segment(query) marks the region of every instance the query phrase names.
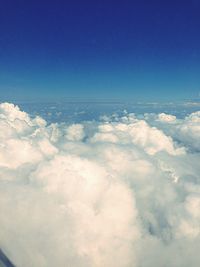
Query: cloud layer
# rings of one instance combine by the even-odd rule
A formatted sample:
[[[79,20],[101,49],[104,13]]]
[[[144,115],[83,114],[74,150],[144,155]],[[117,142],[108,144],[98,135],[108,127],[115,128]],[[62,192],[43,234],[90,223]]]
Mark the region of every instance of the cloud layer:
[[[200,263],[200,163],[200,112],[193,113],[183,119],[179,119],[169,114],[146,114],[140,119],[134,114],[125,113],[120,117],[116,116],[106,117],[98,121],[90,121],[79,124],[56,123],[48,124],[40,117],[32,118],[13,104],[3,103],[0,107],[0,208],[1,212],[0,225],[0,246],[17,266],[24,267],[62,267],[66,266],[79,267],[149,267],[161,266],[182,267],[190,266],[197,267]]]

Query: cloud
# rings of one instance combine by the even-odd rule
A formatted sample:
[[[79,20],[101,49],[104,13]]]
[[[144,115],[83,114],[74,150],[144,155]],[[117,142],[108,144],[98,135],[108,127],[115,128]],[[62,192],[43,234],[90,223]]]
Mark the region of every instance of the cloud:
[[[91,121],[69,125],[65,123],[48,124],[40,117],[32,118],[13,104],[3,103],[0,107],[0,208],[1,212],[0,225],[0,247],[17,266],[58,267],[68,266],[81,267],[118,267],[191,266],[197,267],[200,263],[199,251],[200,247],[200,175],[199,156],[200,142],[200,112],[192,113],[182,120],[169,114],[145,114],[141,120],[134,114],[125,113],[122,117],[113,116],[104,118],[98,121]]]

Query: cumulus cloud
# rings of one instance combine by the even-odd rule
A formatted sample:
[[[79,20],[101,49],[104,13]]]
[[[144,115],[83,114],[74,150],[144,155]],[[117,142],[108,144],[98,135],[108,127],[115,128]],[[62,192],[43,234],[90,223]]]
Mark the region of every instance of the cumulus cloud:
[[[182,267],[190,265],[196,267],[200,264],[199,250],[200,246],[200,167],[199,163],[200,135],[200,112],[192,113],[182,120],[170,114],[145,114],[141,120],[134,114],[124,113],[123,117],[113,116],[104,116],[103,120],[83,122],[78,124],[56,123],[48,124],[40,117],[32,118],[13,104],[3,103],[0,107],[0,208],[1,212],[0,225],[0,247],[17,266],[24,267],[55,267],[71,266],[78,267],[147,267],[163,266]]]

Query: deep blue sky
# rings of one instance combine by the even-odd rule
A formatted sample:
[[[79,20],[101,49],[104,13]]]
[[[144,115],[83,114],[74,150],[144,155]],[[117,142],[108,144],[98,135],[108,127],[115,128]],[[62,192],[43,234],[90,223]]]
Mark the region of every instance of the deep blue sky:
[[[61,0],[53,1],[31,1],[1,0],[0,7],[0,99],[15,100],[59,99],[72,97],[83,99],[112,99],[135,100],[178,100],[198,97],[200,90],[200,0],[138,1],[108,1],[74,1]]]

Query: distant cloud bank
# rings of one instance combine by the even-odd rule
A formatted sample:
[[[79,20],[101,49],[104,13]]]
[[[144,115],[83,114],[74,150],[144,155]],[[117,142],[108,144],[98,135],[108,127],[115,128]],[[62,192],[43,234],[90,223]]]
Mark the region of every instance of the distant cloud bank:
[[[4,103],[0,105],[0,208],[1,212],[0,225],[0,247],[17,267],[62,267],[66,266],[77,267],[158,267],[164,266],[177,267],[200,267],[200,111],[191,114],[180,120],[173,115],[163,113],[159,114],[144,114],[142,119],[133,114],[126,113],[122,116],[104,116],[100,121],[89,121],[77,124],[57,123],[47,124],[45,120],[38,116],[33,118],[13,104]]]

